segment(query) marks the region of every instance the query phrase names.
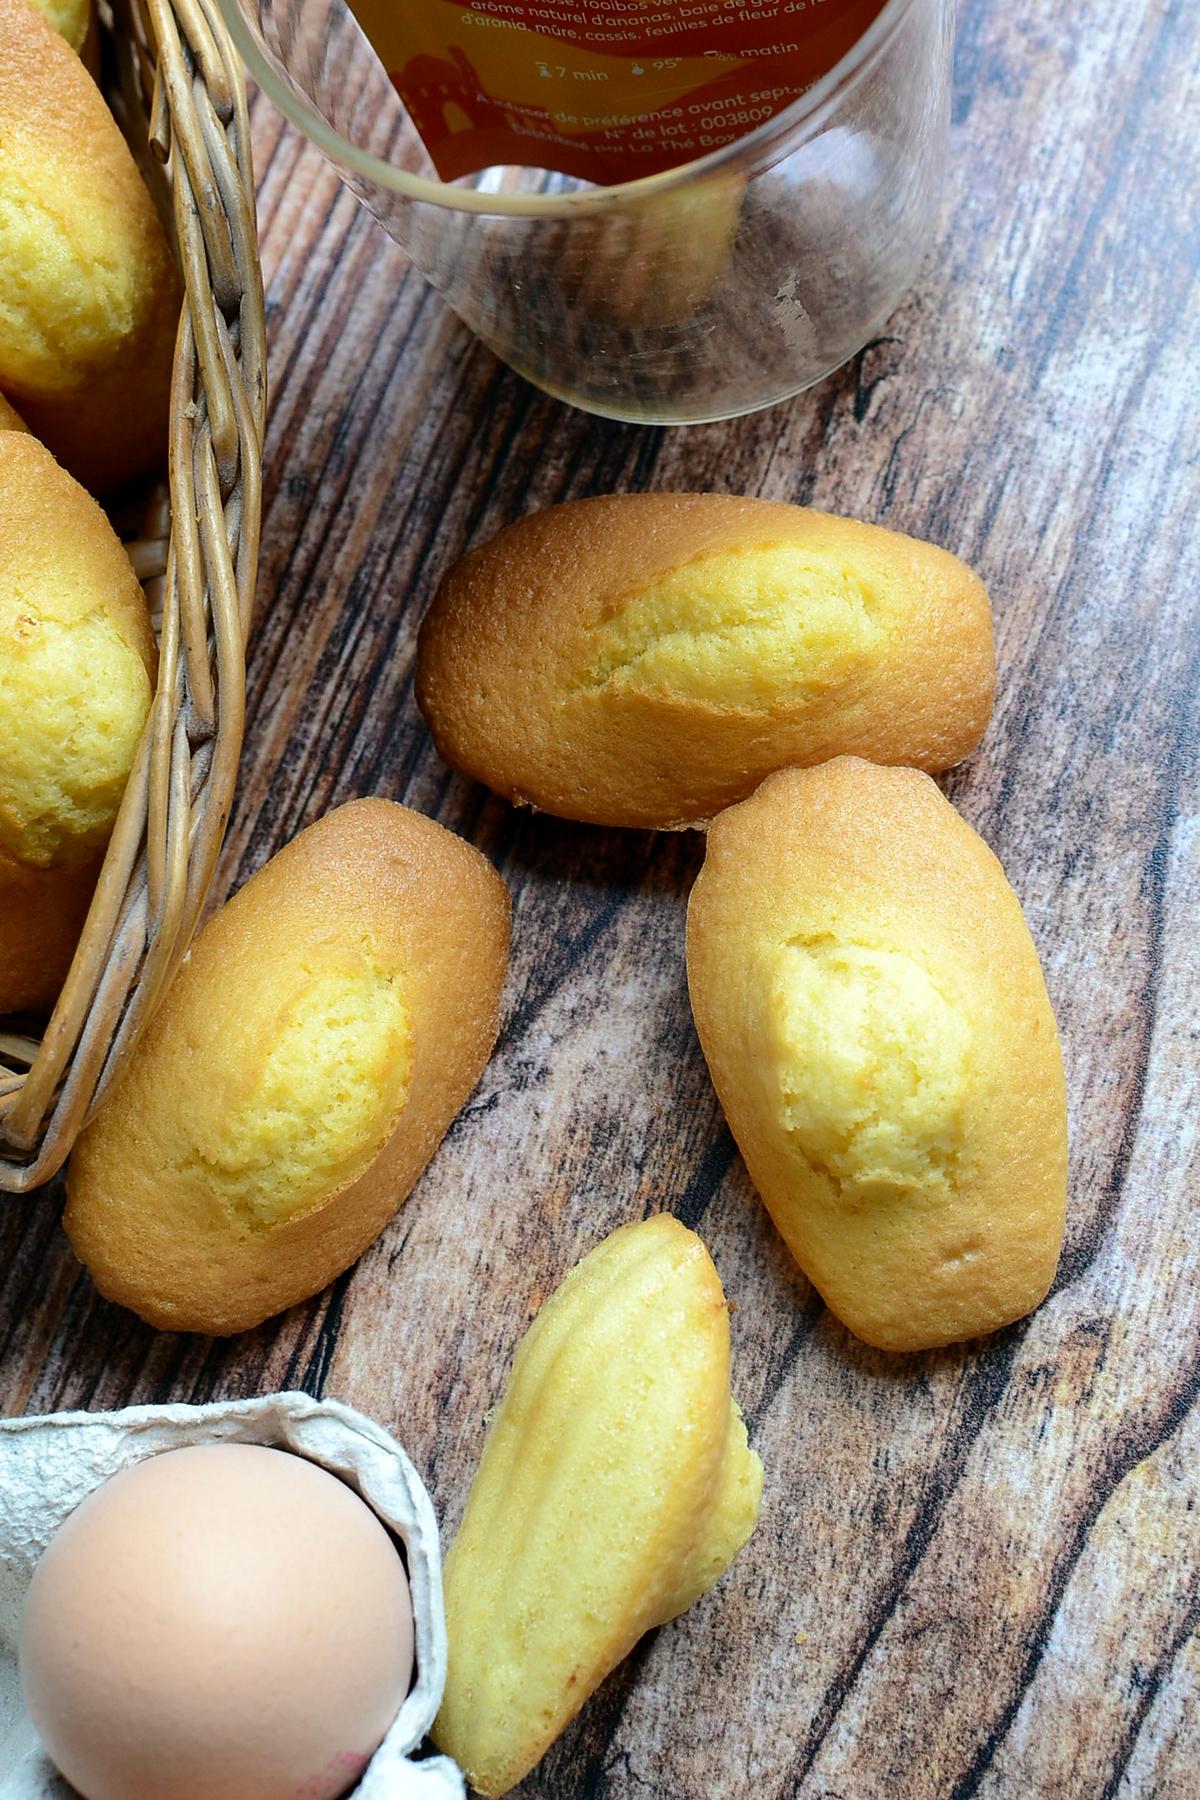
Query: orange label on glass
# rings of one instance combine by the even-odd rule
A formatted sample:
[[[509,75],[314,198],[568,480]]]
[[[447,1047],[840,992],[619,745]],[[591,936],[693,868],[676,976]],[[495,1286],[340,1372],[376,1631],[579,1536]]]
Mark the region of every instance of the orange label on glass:
[[[605,185],[659,172],[729,144],[768,120],[834,67],[882,9],[882,0],[519,0],[348,0],[395,86],[443,179],[450,180],[499,164],[546,168]]]

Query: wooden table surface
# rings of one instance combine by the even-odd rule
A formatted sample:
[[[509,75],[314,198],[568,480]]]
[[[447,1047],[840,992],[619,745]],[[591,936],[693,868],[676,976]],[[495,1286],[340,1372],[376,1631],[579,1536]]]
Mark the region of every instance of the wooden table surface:
[[[846,368],[791,404],[743,422],[673,432],[598,423],[538,395],[471,341],[329,171],[261,100],[254,110],[273,375],[262,568],[243,781],[221,875],[233,887],[323,809],[355,794],[384,793],[433,813],[493,856],[513,892],[516,931],[501,1043],[481,1084],[406,1206],[362,1262],[322,1297],[232,1344],[158,1335],[96,1297],[58,1232],[56,1193],[7,1203],[0,1217],[0,1405],[9,1412],[240,1395],[296,1386],[354,1403],[396,1431],[425,1475],[449,1535],[519,1333],[569,1265],[616,1224],[668,1207],[705,1235],[733,1302],[735,1386],[768,1472],[760,1530],[717,1592],[637,1649],[519,1792],[542,1800],[818,1796],[832,1800],[1200,1795],[1200,1237],[1197,1208],[1197,507],[1197,225],[1200,22],[1189,0],[1096,0],[1087,8],[970,0],[960,18],[948,206],[920,280],[883,335]],[[724,1128],[691,1027],[681,952],[685,898],[703,851],[698,836],[602,832],[514,812],[438,764],[411,698],[414,630],[440,570],[465,547],[532,507],[591,492],[644,488],[729,490],[811,503],[934,538],[977,566],[995,598],[1000,670],[999,705],[982,747],[946,789],[1003,860],[1039,944],[1065,1041],[1073,1126],[1070,1216],[1058,1284],[1037,1315],[981,1344],[902,1359],[865,1350],[832,1320],[779,1245]]]

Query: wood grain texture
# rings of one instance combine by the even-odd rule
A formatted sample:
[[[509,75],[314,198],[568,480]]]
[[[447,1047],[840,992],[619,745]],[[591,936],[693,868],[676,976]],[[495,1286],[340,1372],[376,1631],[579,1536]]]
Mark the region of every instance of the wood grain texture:
[[[431,811],[493,856],[514,893],[514,953],[498,1055],[422,1182],[376,1247],[326,1295],[232,1345],[158,1336],[97,1299],[59,1234],[53,1193],[0,1213],[0,1402],[10,1411],[245,1394],[294,1384],[353,1402],[395,1429],[427,1477],[446,1530],[454,1530],[491,1406],[522,1328],[568,1266],[617,1223],[666,1206],[703,1231],[734,1303],[735,1385],[768,1471],[761,1530],[718,1591],[639,1648],[520,1790],[530,1800],[801,1796],[808,1800],[1185,1800],[1200,1793],[1200,1280],[1196,929],[1200,897],[1196,711],[1200,654],[1195,375],[1200,18],[1186,0],[1054,9],[1011,0],[968,0],[960,21],[950,193],[940,237],[910,298],[854,364],[788,406],[743,422],[673,433],[598,423],[544,399],[474,346],[317,158],[260,102],[255,117],[273,374],[263,559],[243,784],[222,867],[229,887],[331,803],[375,791]],[[515,813],[438,765],[411,699],[414,629],[441,569],[465,547],[531,507],[591,491],[717,488],[814,503],[934,538],[977,566],[996,601],[1001,697],[984,744],[947,789],[999,855],[1026,907],[1065,1038],[1074,1135],[1068,1243],[1054,1294],[1033,1318],[982,1344],[900,1360],[861,1348],[824,1311],[775,1238],[724,1129],[691,1028],[681,959],[684,901],[702,853],[698,838],[595,831]]]

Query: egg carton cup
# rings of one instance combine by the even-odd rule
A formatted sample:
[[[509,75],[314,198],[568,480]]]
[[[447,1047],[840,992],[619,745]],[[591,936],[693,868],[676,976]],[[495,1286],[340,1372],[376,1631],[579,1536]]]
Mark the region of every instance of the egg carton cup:
[[[410,1754],[428,1734],[441,1700],[447,1672],[438,1529],[429,1496],[406,1454],[382,1428],[349,1407],[294,1392],[257,1399],[198,1407],[179,1405],[136,1407],[108,1414],[68,1413],[0,1421],[0,1800],[70,1800],[76,1791],[54,1770],[41,1748],[22,1701],[16,1647],[24,1604],[37,1561],[63,1522],[88,1494],[116,1473],[161,1452],[196,1444],[241,1443],[275,1447],[300,1455],[344,1480],[373,1510],[403,1544],[413,1598],[416,1678],[391,1728],[353,1793],[356,1800],[463,1800],[463,1777],[453,1762],[441,1756],[414,1762]]]

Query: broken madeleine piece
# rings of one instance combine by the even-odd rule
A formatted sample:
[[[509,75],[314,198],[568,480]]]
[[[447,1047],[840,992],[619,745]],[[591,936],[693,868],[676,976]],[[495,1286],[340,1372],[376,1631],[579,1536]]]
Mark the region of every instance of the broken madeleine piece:
[[[990,716],[995,686],[991,608],[982,582],[963,562],[941,549],[888,530],[786,504],[715,494],[612,495],[566,504],[523,519],[459,561],[444,577],[420,632],[416,693],[443,759],[506,797],[564,817],[606,825],[663,828],[702,824],[785,765],[813,765],[844,753],[937,771],[955,764],[977,746]]]
[[[445,1570],[449,1678],[433,1735],[483,1796],[502,1796],[528,1773],[601,1682],[648,1630],[677,1616],[720,1578],[755,1527],[763,1472],[731,1395],[728,1311],[718,1274],[702,1241],[673,1217],[661,1215],[614,1232],[579,1263],[544,1307],[518,1349]]]
[[[73,1247],[103,1293],[159,1328],[225,1335],[246,1329],[323,1288],[360,1256],[403,1202],[481,1074],[495,1042],[509,937],[508,892],[485,856],[434,821],[393,802],[366,798],[340,807],[299,833],[208,922],[140,1040],[122,1077],[79,1139],[69,1165],[65,1225]]]
[[[1064,1228],[1067,1161],[1066,1097],[1061,1049],[1038,957],[1015,895],[994,855],[924,774],[843,757],[815,770],[785,770],[714,822],[688,908],[687,974],[697,1029],[719,1097],[752,1179],[795,1258],[836,1316],[865,1342],[891,1351],[931,1348],[990,1332],[1025,1315],[1044,1299],[1055,1274]]]

